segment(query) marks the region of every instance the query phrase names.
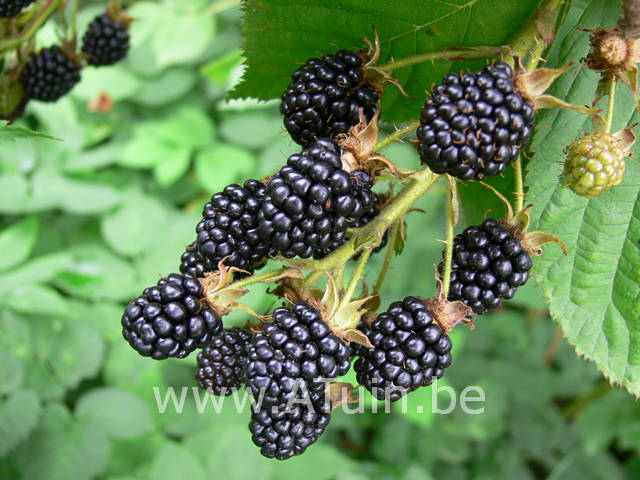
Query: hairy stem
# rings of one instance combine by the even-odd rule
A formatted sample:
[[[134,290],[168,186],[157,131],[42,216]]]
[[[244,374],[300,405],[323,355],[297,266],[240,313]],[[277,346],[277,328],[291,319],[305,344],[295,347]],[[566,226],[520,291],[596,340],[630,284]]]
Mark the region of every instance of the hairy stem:
[[[341,307],[347,304],[351,299],[357,287],[358,283],[363,276],[364,270],[372,252],[371,248],[362,252],[350,280],[344,295],[341,301]]]
[[[610,133],[612,127],[614,108],[615,104],[616,84],[616,80],[613,75],[609,82],[608,108],[607,112],[605,128],[606,133]]]
[[[447,218],[446,237],[445,260],[445,267],[443,277],[443,292],[446,299],[448,297],[451,277],[453,250],[454,232],[455,222],[454,203],[456,194],[450,183],[448,183],[447,204]]]
[[[282,267],[282,268],[274,270],[257,275],[252,275],[248,277],[241,280],[237,281],[232,284],[234,288],[246,287],[255,283],[264,283],[268,282],[272,279],[277,279],[285,272],[290,269],[287,267]]]
[[[49,0],[37,14],[32,19],[26,26],[24,30],[20,34],[6,38],[0,41],[0,53],[2,53],[18,46],[22,43],[28,40],[33,36],[60,4],[62,0]]]
[[[385,72],[390,72],[395,70],[412,66],[429,61],[441,59],[448,60],[455,60],[485,58],[496,56],[504,50],[500,47],[482,46],[464,48],[466,47],[455,48],[433,52],[429,52],[403,58],[389,62],[386,64],[375,67]]]
[[[524,207],[524,198],[525,198],[523,177],[521,156],[519,155],[514,163],[515,175],[515,185],[516,189],[515,194],[515,211],[520,212]]]
[[[376,295],[380,293],[392,261],[394,255],[397,238],[400,234],[402,221],[400,220],[392,225],[389,235],[389,242],[387,246],[383,263],[378,278],[374,287],[373,294]]]
[[[510,43],[514,55],[525,57],[531,54],[530,62],[535,57],[540,55],[546,43],[554,33],[556,29],[558,13],[567,0],[543,0],[527,22]],[[542,43],[542,48],[538,45]],[[547,35],[547,39],[543,38]]]
[[[393,143],[403,138],[408,135],[414,131],[419,127],[420,123],[417,119],[404,127],[387,136],[378,142],[374,147],[374,151],[378,151],[383,149]]]

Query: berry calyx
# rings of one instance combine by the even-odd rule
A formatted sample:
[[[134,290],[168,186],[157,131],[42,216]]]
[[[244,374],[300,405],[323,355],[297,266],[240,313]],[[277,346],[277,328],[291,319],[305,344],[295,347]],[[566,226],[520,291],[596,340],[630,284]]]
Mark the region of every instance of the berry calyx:
[[[422,386],[427,386],[443,376],[445,370],[451,363],[451,341],[449,337],[436,322],[425,301],[415,297],[410,296],[401,301],[394,302],[369,325],[364,322],[359,328],[367,336],[373,348],[367,348],[358,344],[356,351],[359,356],[354,365],[358,381],[378,399],[394,401]]]
[[[326,55],[321,58],[312,58],[292,74],[292,81],[282,95],[280,110],[284,117],[284,125],[295,142],[307,147],[320,138],[329,138],[334,139],[340,134],[347,133],[351,127],[359,123],[361,110],[369,122],[378,110],[379,94],[374,86],[367,79],[363,71],[364,61],[358,54],[343,49],[334,55]]]
[[[198,368],[195,376],[199,386],[205,390],[210,390],[217,395],[230,395],[244,383],[245,369],[248,352],[252,336],[250,332],[243,328],[236,327],[224,330],[220,335],[213,337],[212,341],[204,347],[197,357]]]
[[[28,98],[48,102],[54,102],[69,92],[80,80],[80,66],[58,46],[53,46],[48,48],[44,48],[30,58],[21,73],[21,80]]]
[[[220,316],[210,308],[203,306],[205,291],[199,280],[191,275],[171,274],[158,281],[156,285],[145,289],[142,294],[128,304],[121,319],[123,336],[140,355],[159,360],[171,357],[184,358],[196,349],[205,345],[222,330],[222,322]]]
[[[574,141],[567,149],[567,154],[564,165],[564,178],[566,186],[579,195],[590,198],[594,198],[620,184],[623,178],[625,167],[625,158],[630,152],[631,145],[617,134],[600,133],[586,135]]]
[[[89,65],[98,66],[112,65],[125,58],[129,49],[129,42],[130,38],[126,24],[113,18],[108,13],[104,13],[94,18],[89,25],[83,37],[82,44],[82,52],[86,54]]]

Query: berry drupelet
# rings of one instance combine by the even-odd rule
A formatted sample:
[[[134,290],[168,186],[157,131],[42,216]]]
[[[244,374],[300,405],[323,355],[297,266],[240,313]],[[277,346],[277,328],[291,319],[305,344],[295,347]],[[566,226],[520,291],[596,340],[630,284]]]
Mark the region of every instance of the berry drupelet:
[[[191,243],[193,244],[188,245],[181,257],[180,269],[181,273],[188,274],[194,277],[203,278],[206,273],[217,270],[218,266],[206,258],[204,258],[198,253],[197,249],[196,242]]]
[[[495,219],[486,219],[481,226],[470,226],[454,238],[451,278],[449,292],[449,301],[461,301],[473,309],[475,313],[482,314],[499,306],[501,299],[509,299],[514,296],[517,288],[527,282],[532,264],[531,256],[524,249],[522,243]],[[445,264],[440,263],[441,273]]]
[[[165,278],[159,280],[156,286],[146,288],[140,296],[131,301],[126,308],[122,317],[123,336],[138,353],[158,360],[170,357],[184,358],[196,349],[205,345],[222,330],[222,323],[218,314],[211,309],[203,306],[202,303],[205,292],[198,279],[189,275],[171,274]]]
[[[28,98],[48,102],[54,102],[69,92],[80,80],[80,66],[65,54],[59,46],[53,46],[41,50],[28,61],[21,73],[21,80]]]
[[[221,334],[213,338],[211,342],[197,355],[198,368],[196,372],[196,378],[201,388],[212,391],[215,395],[228,395],[245,383],[244,378],[248,351],[252,338],[250,332],[243,328],[236,327],[224,330]]]
[[[35,0],[0,0],[0,18],[9,18],[18,15],[22,9],[31,4]]]
[[[246,369],[247,387],[255,399],[261,398],[263,405],[272,406],[285,404],[303,389],[315,394],[323,393],[327,384],[319,379],[331,379],[345,374],[349,370],[351,357],[350,348],[334,334],[316,309],[304,302],[297,302],[290,308],[277,308],[273,314],[273,321],[265,326],[262,332],[255,334],[249,352],[249,358]]]
[[[354,365],[358,382],[363,385],[378,399],[394,401],[422,386],[427,386],[443,376],[444,371],[452,362],[451,349],[452,345],[449,337],[434,320],[425,303],[420,299],[410,296],[401,301],[392,303],[387,310],[378,316],[370,325],[364,324],[360,328],[367,336],[374,348],[368,349],[362,346],[357,347],[359,356]]]
[[[249,428],[252,435],[252,440],[260,449],[261,454],[266,457],[284,460],[301,454],[323,434],[331,419],[331,402],[322,394],[312,394],[290,406],[280,405],[274,408],[268,407],[262,407],[252,412]]]
[[[368,122],[372,119],[378,108],[379,95],[374,87],[368,83],[363,71],[363,62],[359,55],[349,51],[343,50],[334,55],[325,55],[322,59],[314,58],[309,60],[292,74],[292,81],[283,94],[280,110],[284,117],[284,125],[294,141],[306,147],[312,144],[316,139],[325,137],[334,138],[339,134],[348,132],[351,127],[359,123],[359,110],[362,109]]]
[[[82,44],[82,52],[86,54],[88,59],[88,63],[94,66],[101,66],[112,65],[126,57],[129,47],[129,34],[124,24],[110,17],[106,12],[94,18],[88,27],[83,37]]]
[[[340,147],[331,140],[321,139],[304,152],[290,156],[286,164],[269,182],[259,218],[258,232],[261,239],[285,257],[322,258],[344,242],[347,229],[355,226],[362,217],[370,213],[375,204],[376,198],[371,189],[373,183],[368,174],[363,171],[349,172],[343,169]]]
[[[262,207],[265,189],[264,185],[256,180],[247,180],[243,186],[235,184],[225,187],[223,191],[212,196],[210,201],[204,206],[202,219],[196,227],[197,237],[197,251],[202,258],[216,267],[221,260],[225,258],[225,265],[251,271],[270,254],[269,247],[258,235],[258,214]]]
[[[497,62],[475,73],[446,75],[442,83],[433,89],[431,97],[427,99],[421,112],[420,125],[417,130],[420,158],[433,172],[441,174],[446,173],[461,179],[479,179],[500,174],[511,163],[516,160],[523,147],[528,143],[536,116],[533,108],[514,87],[514,74],[510,66],[502,62]]]

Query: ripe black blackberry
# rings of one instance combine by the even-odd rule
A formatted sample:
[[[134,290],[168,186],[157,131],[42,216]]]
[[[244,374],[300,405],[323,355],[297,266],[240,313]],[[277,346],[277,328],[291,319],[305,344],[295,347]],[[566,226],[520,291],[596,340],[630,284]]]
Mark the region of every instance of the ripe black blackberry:
[[[291,155],[283,168],[269,182],[259,219],[258,231],[260,238],[285,257],[322,258],[344,242],[347,229],[356,225],[358,221],[374,207],[376,198],[371,189],[373,182],[367,173],[359,170],[350,173],[342,167],[340,147],[332,140],[321,139],[301,154]]]
[[[216,267],[221,260],[225,258],[225,265],[249,271],[253,271],[270,253],[269,246],[258,236],[258,214],[262,207],[265,190],[264,184],[256,180],[247,180],[243,186],[235,184],[225,187],[223,191],[212,196],[210,202],[205,205],[203,211],[203,218],[196,227],[197,237],[197,250],[201,257]]]
[[[53,46],[41,50],[28,61],[21,73],[21,80],[28,98],[48,102],[53,102],[69,92],[80,80],[80,66],[65,54],[59,46]]]
[[[199,278],[203,278],[206,273],[214,271],[218,268],[218,265],[213,263],[208,259],[201,256],[197,250],[196,241],[186,247],[185,252],[181,255],[180,272],[186,274]]]
[[[126,308],[122,317],[123,336],[138,353],[158,360],[170,357],[183,358],[196,349],[205,345],[222,330],[222,323],[219,315],[211,309],[202,305],[204,290],[198,279],[189,275],[171,274],[157,282],[156,286],[146,288],[140,296],[131,301]]]
[[[8,18],[16,16],[22,9],[31,4],[35,0],[0,0],[0,17],[4,18]]]
[[[363,385],[378,399],[394,401],[422,386],[427,386],[443,376],[444,371],[452,362],[451,349],[452,345],[449,337],[434,320],[425,303],[418,298],[409,296],[402,301],[392,303],[386,311],[379,315],[371,325],[364,324],[359,328],[366,334],[373,346],[370,350],[360,345],[357,350],[360,356],[354,364],[358,382]]]
[[[514,75],[510,66],[501,61],[483,68],[480,72],[445,76],[443,82],[432,90],[432,95],[426,101],[420,117],[421,124],[417,131],[421,161],[436,173],[446,173],[464,180],[473,178],[480,179],[501,173],[507,165],[516,160],[522,148],[527,144],[531,134],[535,116],[534,109],[517,90],[513,82]]]
[[[245,369],[248,352],[252,337],[249,331],[243,328],[236,327],[228,329],[224,329],[222,333],[211,340],[197,356],[198,368],[196,372],[196,378],[201,388],[206,390],[210,389],[215,395],[229,395],[235,390],[244,384]]]
[[[130,38],[126,27],[123,23],[112,18],[106,13],[104,13],[94,18],[88,27],[83,37],[82,44],[82,52],[87,54],[88,63],[94,66],[99,66],[112,65],[126,57],[129,47],[129,42]]]
[[[292,81],[283,94],[280,110],[284,117],[284,125],[294,141],[304,146],[309,146],[318,138],[335,138],[338,134],[345,133],[353,126],[359,123],[359,110],[362,108],[367,121],[371,120],[378,109],[379,95],[374,86],[367,80],[363,71],[363,61],[357,54],[343,49],[334,55],[325,55],[322,59],[312,58],[292,74]]]
[[[262,332],[255,334],[250,349],[246,368],[247,388],[255,399],[261,399],[264,406],[273,406],[286,404],[290,399],[299,394],[301,389],[305,389],[314,394],[324,393],[326,383],[317,380],[321,378],[330,379],[346,374],[350,367],[351,355],[350,348],[334,334],[316,309],[304,302],[297,302],[290,308],[277,308],[273,314],[273,321],[265,326]]]
[[[475,313],[482,314],[499,306],[501,299],[509,299],[513,297],[517,288],[527,282],[532,264],[531,256],[526,252],[520,241],[495,219],[486,219],[481,226],[470,226],[454,238],[451,279],[448,298],[452,301],[460,300],[473,309]],[[445,264],[440,263],[441,273]]]
[[[260,449],[261,454],[266,457],[282,460],[301,454],[323,434],[331,419],[331,402],[322,394],[309,393],[306,397],[304,403],[294,403],[288,409],[286,403],[273,408],[264,406],[252,411],[249,429],[252,434],[252,440]]]

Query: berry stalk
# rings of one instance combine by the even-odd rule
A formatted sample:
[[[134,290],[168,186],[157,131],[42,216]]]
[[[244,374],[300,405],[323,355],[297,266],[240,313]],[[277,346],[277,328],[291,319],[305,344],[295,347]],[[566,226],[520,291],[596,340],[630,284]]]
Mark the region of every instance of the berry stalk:
[[[382,266],[373,290],[373,295],[379,294],[384,283],[394,255],[397,238],[401,233],[401,229],[402,221],[397,221],[391,228],[389,236],[389,240]]]
[[[358,283],[363,276],[364,270],[372,252],[372,249],[366,249],[361,255],[353,272],[345,293],[343,297],[341,302],[341,306],[347,305],[351,299],[357,287]]]
[[[411,56],[392,61],[380,66],[376,66],[375,68],[384,72],[388,72],[412,66],[429,61],[444,59],[454,60],[488,58],[497,56],[502,51],[502,47],[480,46],[475,47],[463,47],[433,52],[429,52]]]
[[[617,84],[615,76],[612,76],[609,81],[608,109],[607,112],[605,128],[605,133],[610,133],[612,125],[613,117],[615,102],[616,86]]]
[[[390,145],[390,144],[400,140],[411,133],[415,131],[420,124],[418,120],[413,121],[405,127],[397,130],[392,134],[388,135],[377,143],[374,148],[374,151],[379,151],[385,148]]]
[[[447,200],[447,219],[446,238],[445,261],[445,268],[443,276],[443,286],[444,296],[448,298],[451,278],[452,261],[453,253],[454,231],[456,221],[454,207],[454,203],[456,195],[455,187],[455,178],[449,177]]]

